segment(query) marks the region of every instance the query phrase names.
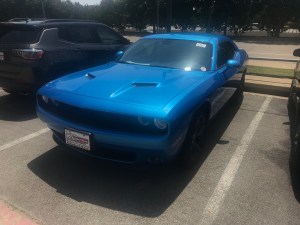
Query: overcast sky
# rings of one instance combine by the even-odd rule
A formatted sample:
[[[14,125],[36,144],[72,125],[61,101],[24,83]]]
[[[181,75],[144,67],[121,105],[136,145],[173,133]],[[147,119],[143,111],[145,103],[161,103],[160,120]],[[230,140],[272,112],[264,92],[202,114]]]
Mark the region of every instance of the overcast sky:
[[[100,3],[102,1],[100,0],[70,0],[73,2],[78,2],[82,5],[87,5],[85,4],[90,5],[95,5]]]

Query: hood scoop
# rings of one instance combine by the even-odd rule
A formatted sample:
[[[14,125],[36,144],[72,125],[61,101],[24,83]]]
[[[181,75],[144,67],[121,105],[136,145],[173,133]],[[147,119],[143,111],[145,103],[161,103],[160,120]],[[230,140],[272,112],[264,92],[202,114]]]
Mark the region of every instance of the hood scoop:
[[[157,87],[158,85],[158,83],[152,82],[132,82],[134,83],[130,83],[122,87],[112,94],[109,96],[112,98],[118,97],[120,95],[132,89],[133,88],[142,88],[153,87]]]
[[[135,82],[131,84],[133,85],[131,86],[136,87],[157,87],[158,85],[158,83],[151,82],[153,83],[147,82]]]

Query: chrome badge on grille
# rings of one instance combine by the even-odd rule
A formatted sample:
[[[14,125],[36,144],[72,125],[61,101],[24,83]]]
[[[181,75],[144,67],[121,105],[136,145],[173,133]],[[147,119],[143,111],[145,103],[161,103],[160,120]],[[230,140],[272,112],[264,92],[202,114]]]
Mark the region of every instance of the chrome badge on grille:
[[[0,52],[0,61],[4,61],[4,53],[2,52]]]

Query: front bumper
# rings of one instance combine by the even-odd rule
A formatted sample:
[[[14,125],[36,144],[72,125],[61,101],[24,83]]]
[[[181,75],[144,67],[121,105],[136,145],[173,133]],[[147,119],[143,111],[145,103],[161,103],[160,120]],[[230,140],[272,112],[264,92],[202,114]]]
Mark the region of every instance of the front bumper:
[[[13,70],[10,70],[5,67],[2,71],[0,67],[0,87],[1,87],[12,90],[21,91],[26,91],[35,92],[38,88],[42,86],[42,82],[41,84],[36,78],[36,76],[34,72],[31,68],[21,68]]]
[[[37,66],[36,63],[28,63],[28,65],[8,65],[0,64],[0,87],[1,87],[12,90],[21,91],[27,91],[34,92],[40,87],[43,85],[42,79],[44,76],[44,70],[45,68],[41,66]]]
[[[46,122],[48,126],[53,132],[54,140],[59,144],[96,158],[126,163],[142,164],[147,163],[155,164],[160,163],[164,163],[174,159],[180,151],[184,139],[184,135],[172,135],[172,132],[161,136],[139,135],[99,130],[93,127],[80,125],[73,122],[72,123],[57,117],[49,113],[37,105],[37,112],[38,116],[42,121]],[[65,135],[64,137],[65,128],[73,129],[78,131],[91,133],[91,150],[89,151],[82,150],[75,147],[70,146],[65,143]]]

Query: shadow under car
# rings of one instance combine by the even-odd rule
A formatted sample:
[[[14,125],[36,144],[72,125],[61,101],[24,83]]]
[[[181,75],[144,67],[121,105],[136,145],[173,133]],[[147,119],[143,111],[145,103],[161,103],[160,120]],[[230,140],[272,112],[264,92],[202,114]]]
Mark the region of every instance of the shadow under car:
[[[16,95],[6,94],[8,95],[4,95],[0,96],[0,120],[9,121],[25,121],[37,118],[35,107],[36,105],[35,96],[30,96]]]
[[[129,166],[119,166],[76,154],[70,151],[64,149],[60,146],[55,147],[31,161],[27,166],[30,170],[45,182],[54,188],[60,193],[73,199],[78,201],[82,201],[103,207],[136,215],[152,218],[161,215],[178,197],[193,178],[201,166],[216,144],[228,144],[228,141],[220,139],[238,111],[239,107],[234,107],[234,110],[231,105],[224,108],[214,120],[210,124],[207,131],[203,154],[197,165],[190,169],[184,169],[175,162],[169,164],[161,167],[146,169],[140,169]]]

